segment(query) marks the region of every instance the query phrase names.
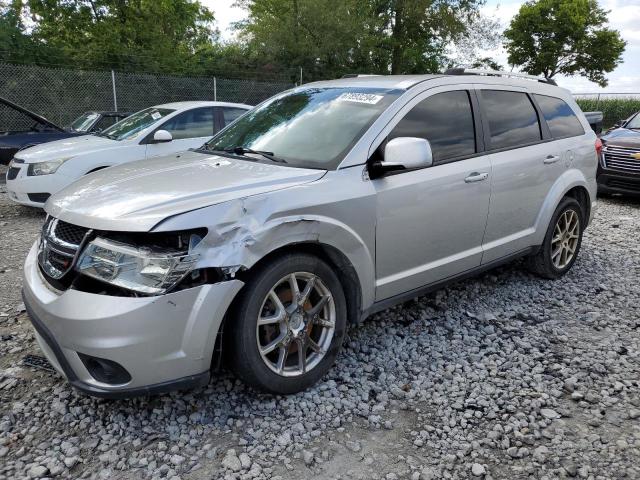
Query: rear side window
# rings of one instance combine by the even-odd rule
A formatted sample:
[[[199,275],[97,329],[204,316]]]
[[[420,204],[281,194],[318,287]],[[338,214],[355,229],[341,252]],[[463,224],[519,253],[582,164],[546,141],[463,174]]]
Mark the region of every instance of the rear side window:
[[[174,139],[183,139],[212,136],[214,129],[214,116],[212,107],[206,107],[189,110],[178,115],[166,122],[161,128],[170,132]]]
[[[243,109],[238,108],[226,107],[222,107],[222,110],[224,122],[224,126],[228,125],[235,120],[240,116],[248,111]]]
[[[423,138],[429,141],[431,146],[434,162],[441,162],[476,153],[474,121],[468,91],[461,90],[436,94],[424,100],[415,106],[396,126],[389,136],[389,139],[400,137],[414,137]]]
[[[583,135],[584,129],[577,117],[568,104],[561,99],[555,97],[533,94],[536,100],[546,121],[551,133],[554,138],[559,138]]]
[[[536,110],[528,97],[525,93],[508,91],[490,90],[481,90],[482,104],[488,120],[491,138],[491,149],[513,148],[537,142],[542,139],[541,130]]]

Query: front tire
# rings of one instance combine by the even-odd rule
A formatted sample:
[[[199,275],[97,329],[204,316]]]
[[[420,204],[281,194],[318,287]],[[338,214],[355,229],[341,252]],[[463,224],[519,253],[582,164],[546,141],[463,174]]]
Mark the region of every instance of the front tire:
[[[583,210],[576,199],[569,197],[565,197],[558,206],[550,222],[543,244],[537,254],[529,258],[528,266],[531,271],[544,278],[553,279],[559,278],[568,272],[575,262],[581,246],[585,222]]]
[[[258,268],[246,286],[232,316],[228,321],[231,325],[230,366],[240,379],[255,388],[274,394],[291,394],[305,389],[314,384],[331,368],[341,347],[346,327],[346,302],[341,282],[330,266],[315,256],[300,253],[282,256]]]

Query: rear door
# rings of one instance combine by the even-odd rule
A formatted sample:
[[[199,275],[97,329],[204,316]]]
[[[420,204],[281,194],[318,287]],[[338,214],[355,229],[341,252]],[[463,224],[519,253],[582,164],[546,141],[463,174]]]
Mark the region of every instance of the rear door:
[[[434,158],[434,166],[417,170],[396,172],[371,181],[376,191],[377,213],[376,240],[376,300],[382,300],[435,282],[481,265],[482,241],[486,223],[490,196],[490,161],[482,152],[479,120],[473,113],[474,95],[467,86],[433,88],[413,99],[397,116],[396,124],[388,134],[387,140],[398,137],[420,137],[430,141]]]
[[[586,163],[593,157],[593,141],[584,142],[576,139],[585,135],[585,130],[571,107],[563,100],[557,97],[539,94],[533,94],[533,99],[545,121],[555,145],[560,152],[561,164],[557,171],[560,175],[564,169],[577,165],[581,166],[585,160],[584,156],[587,156]]]
[[[182,112],[163,123],[156,130],[167,130],[172,134],[173,140],[169,142],[157,143],[153,143],[153,132],[149,136],[150,140],[147,146],[146,155],[148,157],[158,156],[200,147],[214,135],[214,112],[213,107],[199,107]]]
[[[562,149],[551,139],[545,123],[541,121],[541,115],[531,97],[524,89],[510,86],[484,85],[478,87],[478,96],[482,111],[486,145],[490,155],[492,167],[491,190],[491,201],[483,247],[484,251],[482,263],[487,263],[520,251],[532,245],[537,217],[549,190],[565,166]]]

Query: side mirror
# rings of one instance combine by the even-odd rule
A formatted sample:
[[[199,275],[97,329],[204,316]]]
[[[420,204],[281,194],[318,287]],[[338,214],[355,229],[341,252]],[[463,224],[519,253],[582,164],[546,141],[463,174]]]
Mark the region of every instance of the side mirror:
[[[384,172],[409,169],[425,168],[431,166],[433,163],[432,151],[429,143],[426,139],[411,137],[400,137],[390,140],[386,145],[384,151],[384,160],[375,165],[380,173]]]
[[[162,143],[171,142],[173,139],[172,135],[169,131],[160,129],[155,132],[153,137],[154,143]]]

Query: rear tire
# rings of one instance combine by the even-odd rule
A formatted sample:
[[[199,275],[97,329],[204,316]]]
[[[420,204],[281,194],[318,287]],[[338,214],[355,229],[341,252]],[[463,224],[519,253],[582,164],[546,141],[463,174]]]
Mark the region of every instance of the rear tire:
[[[544,278],[551,279],[558,279],[568,272],[574,264],[580,250],[585,223],[584,213],[578,201],[570,197],[565,197],[558,206],[552,217],[543,243],[539,251],[534,255],[528,258],[527,265],[532,272]]]
[[[339,279],[330,266],[320,259],[309,254],[295,253],[277,258],[258,268],[247,283],[228,323],[231,327],[229,365],[239,378],[254,388],[275,394],[291,394],[305,389],[314,384],[331,368],[341,347],[345,332],[347,313],[345,296]]]

